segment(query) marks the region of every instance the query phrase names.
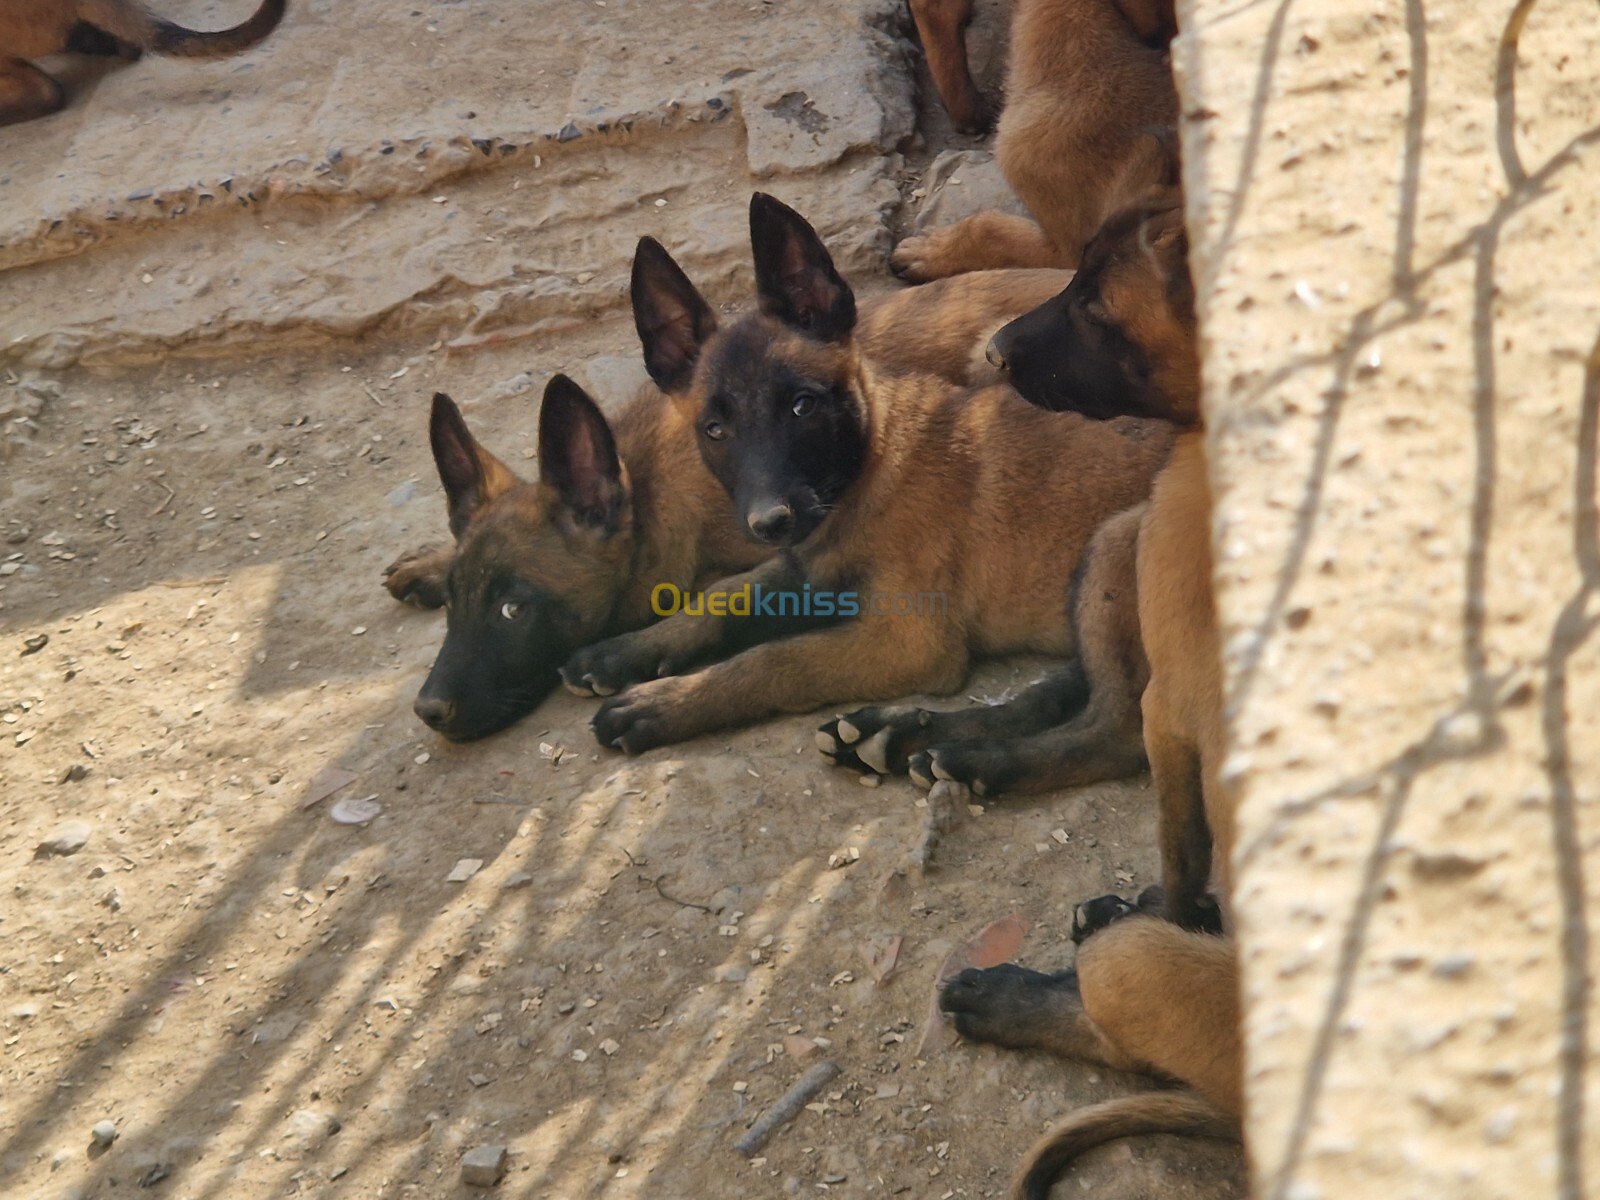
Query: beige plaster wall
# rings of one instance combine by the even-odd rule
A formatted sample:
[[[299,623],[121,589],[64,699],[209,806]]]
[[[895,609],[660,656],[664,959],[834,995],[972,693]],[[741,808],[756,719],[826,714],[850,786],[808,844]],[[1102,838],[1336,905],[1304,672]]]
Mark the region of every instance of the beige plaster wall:
[[[1186,169],[1204,338],[1209,445],[1218,498],[1213,529],[1241,836],[1235,849],[1246,1005],[1248,1136],[1260,1196],[1278,1199],[1580,1196],[1600,1185],[1593,936],[1600,839],[1600,562],[1594,494],[1600,367],[1600,15],[1593,3],[1192,0],[1176,52],[1184,100]]]

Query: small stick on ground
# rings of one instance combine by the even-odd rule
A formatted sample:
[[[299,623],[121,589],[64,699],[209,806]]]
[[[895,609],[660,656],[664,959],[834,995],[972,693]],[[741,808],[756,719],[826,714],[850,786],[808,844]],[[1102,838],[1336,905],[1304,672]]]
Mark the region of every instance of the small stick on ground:
[[[166,496],[159,505],[150,514],[152,517],[161,514],[167,507],[176,494],[175,490],[161,480],[157,479],[153,481],[167,492]]]
[[[758,1153],[775,1131],[800,1113],[808,1102],[841,1072],[834,1062],[826,1060],[815,1065],[756,1121],[751,1127],[735,1144],[735,1149],[748,1157]]]
[[[639,876],[640,881],[651,883],[657,892],[663,899],[681,906],[697,910],[714,915],[716,910],[708,906],[684,900],[665,892],[660,882],[668,876],[664,874],[653,879],[643,876]]]

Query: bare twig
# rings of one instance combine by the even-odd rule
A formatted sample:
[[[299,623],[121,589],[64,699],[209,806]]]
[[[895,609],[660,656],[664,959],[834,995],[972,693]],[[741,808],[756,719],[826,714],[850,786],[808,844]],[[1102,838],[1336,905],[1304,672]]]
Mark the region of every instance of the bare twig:
[[[161,480],[157,479],[153,481],[166,491],[167,495],[160,504],[149,514],[152,516],[160,515],[175,496],[177,492]]]
[[[714,914],[716,910],[708,906],[684,900],[669,894],[662,887],[660,882],[668,876],[664,874],[652,879],[642,875],[638,877],[640,882],[651,884],[663,899],[681,906],[694,909],[710,914]]]
[[[776,1102],[767,1110],[735,1144],[735,1149],[748,1157],[755,1155],[778,1129],[799,1114],[815,1095],[840,1073],[838,1065],[826,1059],[812,1067]]]

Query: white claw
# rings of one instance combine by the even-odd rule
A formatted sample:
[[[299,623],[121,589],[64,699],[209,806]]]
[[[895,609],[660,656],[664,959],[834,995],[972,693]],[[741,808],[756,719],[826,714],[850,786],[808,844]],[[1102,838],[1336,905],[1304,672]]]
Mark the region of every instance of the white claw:
[[[840,737],[845,744],[853,744],[861,738],[861,731],[846,719],[842,718],[837,721],[836,726]]]
[[[820,730],[814,734],[815,747],[821,752],[828,755],[836,754],[838,750],[838,744],[832,736],[824,731]]]
[[[857,747],[856,752],[859,759],[881,774],[888,774],[887,757],[887,745],[891,731],[887,725]]]
[[[879,786],[881,781],[879,776],[872,774],[863,774],[858,776],[858,781],[863,787],[875,788]]]

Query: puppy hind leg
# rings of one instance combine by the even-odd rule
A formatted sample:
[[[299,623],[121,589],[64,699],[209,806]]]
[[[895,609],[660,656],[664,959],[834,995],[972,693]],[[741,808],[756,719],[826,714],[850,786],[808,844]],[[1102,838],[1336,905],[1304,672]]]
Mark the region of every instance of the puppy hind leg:
[[[1056,728],[985,743],[975,739],[959,744],[937,744],[911,761],[912,779],[937,778],[965,783],[980,795],[1029,794],[1132,776],[1146,767],[1139,702],[1149,676],[1138,619],[1136,556],[1139,525],[1146,507],[1141,505],[1108,519],[1095,534],[1073,586],[1072,613],[1086,707]]]
[[[446,581],[456,548],[455,543],[432,543],[403,554],[384,570],[384,585],[395,600],[430,609],[442,608],[448,600]]]
[[[1065,720],[1082,707],[1089,691],[1081,664],[1074,662],[1034,683],[1003,704],[982,704],[946,712],[911,706],[865,706],[820,727],[816,740],[820,751],[836,765],[883,774],[904,774],[914,757],[931,745],[987,738],[1009,738],[1039,731]],[[932,787],[932,778],[918,779],[919,786]]]
[[[0,126],[18,123],[48,115],[62,109],[66,103],[65,89],[56,80],[26,60],[0,57]]]
[[[1099,1033],[1124,1054],[1160,1074],[1187,1084],[1224,1111],[1236,1115],[1240,1112],[1241,1064],[1237,959],[1231,939],[1181,929],[1160,918],[1146,915],[1119,920],[1083,943],[1078,952],[1076,967],[1083,1011]]]
[[[1037,223],[1028,218],[987,210],[950,225],[905,239],[896,248],[890,258],[891,268],[911,282],[922,282],[980,270],[1014,268],[1063,268],[1076,266],[1077,250],[1069,258],[1060,252]]]
[[[1152,717],[1152,710],[1160,711],[1160,703],[1146,693],[1144,739],[1159,803],[1158,837],[1166,919],[1182,928],[1213,933],[1221,931],[1221,914],[1209,890],[1213,842],[1205,814],[1200,753],[1193,745],[1169,732],[1163,722]]]
[[[961,133],[976,134],[986,132],[992,125],[995,111],[977,88],[970,71],[964,33],[973,16],[973,0],[909,0],[909,5],[935,85],[956,129]]]
[[[958,1031],[965,1038],[1017,1049],[1037,1049],[1080,1062],[1103,1065],[1121,1070],[1140,1070],[1141,1064],[1118,1050],[1095,1026],[1085,1010],[1076,973],[1071,970],[1047,974],[1009,963],[990,968],[965,970],[940,984],[938,998],[941,1010],[953,1017]]]

